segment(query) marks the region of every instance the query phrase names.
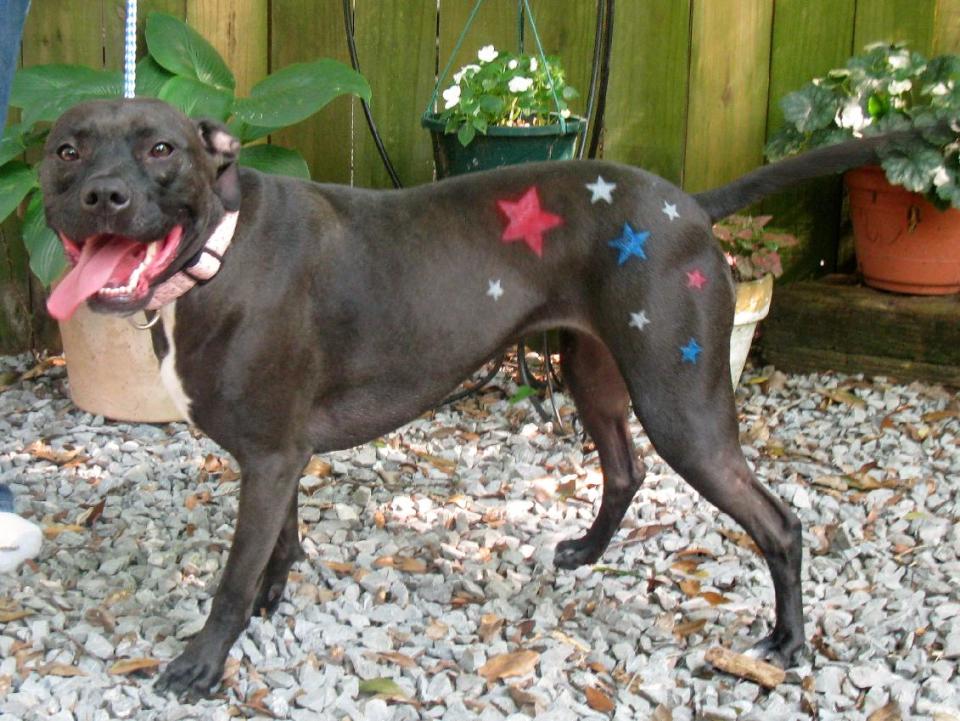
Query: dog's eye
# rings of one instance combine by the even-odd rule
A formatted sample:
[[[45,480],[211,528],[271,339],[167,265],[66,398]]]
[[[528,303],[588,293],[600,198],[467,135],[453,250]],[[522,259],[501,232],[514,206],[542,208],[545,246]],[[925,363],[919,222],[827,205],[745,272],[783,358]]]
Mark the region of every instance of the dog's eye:
[[[79,159],[79,153],[75,147],[69,144],[65,144],[58,147],[57,154],[59,158],[65,161],[74,161]]]
[[[156,158],[162,158],[170,156],[174,150],[173,146],[165,142],[158,142],[150,149],[150,156]]]

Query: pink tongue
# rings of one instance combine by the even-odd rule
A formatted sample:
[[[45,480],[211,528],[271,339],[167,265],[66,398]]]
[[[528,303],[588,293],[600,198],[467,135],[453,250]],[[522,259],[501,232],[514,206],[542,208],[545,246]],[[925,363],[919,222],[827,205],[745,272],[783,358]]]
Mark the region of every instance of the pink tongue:
[[[66,320],[74,313],[77,307],[107,284],[115,270],[124,258],[137,251],[138,243],[115,240],[108,243],[99,245],[94,242],[85,242],[78,263],[59,283],[48,298],[47,307],[50,314],[57,320]]]

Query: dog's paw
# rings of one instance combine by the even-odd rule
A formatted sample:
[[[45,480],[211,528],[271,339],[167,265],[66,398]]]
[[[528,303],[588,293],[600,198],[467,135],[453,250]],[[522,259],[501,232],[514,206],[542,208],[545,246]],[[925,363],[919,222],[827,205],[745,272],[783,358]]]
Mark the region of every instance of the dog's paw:
[[[188,650],[172,661],[156,680],[154,687],[159,694],[170,693],[182,700],[192,702],[210,697],[218,687],[223,675],[223,663],[218,663],[202,658],[196,658]]]
[[[790,634],[774,632],[747,650],[745,654],[753,658],[765,661],[784,669],[788,669],[794,664],[795,658],[803,645],[802,640],[795,640]]]
[[[595,546],[585,538],[569,539],[559,542],[555,549],[554,566],[559,569],[571,570],[581,566],[591,564],[597,561],[602,552],[602,548],[598,551]]]
[[[268,617],[274,614],[278,608],[283,596],[286,585],[286,574],[283,579],[272,583],[265,581],[254,604],[253,611],[254,615],[260,615]]]

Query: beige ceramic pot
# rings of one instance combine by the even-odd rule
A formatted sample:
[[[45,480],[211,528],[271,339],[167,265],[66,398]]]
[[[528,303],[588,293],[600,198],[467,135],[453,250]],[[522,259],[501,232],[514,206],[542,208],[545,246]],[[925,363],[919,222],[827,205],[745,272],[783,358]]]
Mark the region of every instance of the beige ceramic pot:
[[[730,359],[732,383],[736,387],[743,372],[757,324],[767,316],[771,304],[774,281],[773,276],[769,275],[757,280],[736,283],[736,310],[733,329],[731,337]]]
[[[136,329],[126,318],[94,313],[83,304],[68,321],[59,323],[72,400],[81,409],[113,420],[140,422],[165,422],[183,420],[161,382],[158,362],[152,348],[150,331]],[[142,314],[134,318],[144,320]]]

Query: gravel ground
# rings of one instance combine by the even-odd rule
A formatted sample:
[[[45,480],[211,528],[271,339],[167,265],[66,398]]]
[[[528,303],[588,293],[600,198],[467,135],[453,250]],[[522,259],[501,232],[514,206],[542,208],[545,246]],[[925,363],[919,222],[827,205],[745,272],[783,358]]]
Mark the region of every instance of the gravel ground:
[[[807,652],[774,691],[714,670],[703,657],[714,644],[743,650],[769,630],[773,597],[768,572],[736,526],[704,502],[657,458],[637,425],[637,445],[647,450],[648,477],[617,536],[597,567],[557,573],[550,563],[556,541],[587,529],[600,499],[597,455],[546,431],[527,403],[510,406],[496,390],[416,421],[376,443],[314,459],[301,481],[302,535],[309,560],[296,565],[277,616],[254,620],[231,652],[223,691],[213,700],[185,706],[153,693],[152,677],[202,624],[231,539],[239,486],[235,469],[217,446],[182,424],[159,426],[108,423],[74,408],[66,398],[64,368],[46,363],[30,378],[32,358],[0,357],[0,476],[17,491],[19,509],[46,528],[41,557],[0,581],[0,721],[270,717],[285,719],[658,719],[960,719],[960,402],[944,388],[831,375],[785,376],[769,369],[749,374],[738,392],[743,443],[758,473],[803,519]]]

